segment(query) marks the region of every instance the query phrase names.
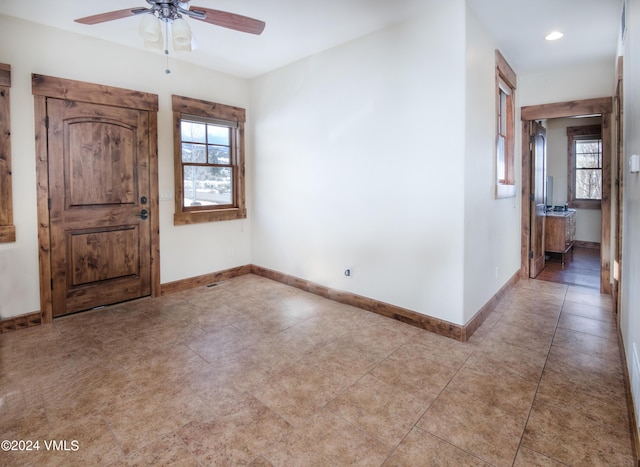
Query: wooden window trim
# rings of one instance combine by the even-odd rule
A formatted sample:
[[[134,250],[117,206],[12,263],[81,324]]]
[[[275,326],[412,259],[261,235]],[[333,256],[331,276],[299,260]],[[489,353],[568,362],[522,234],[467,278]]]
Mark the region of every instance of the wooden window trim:
[[[174,166],[175,202],[174,225],[180,225],[240,219],[246,219],[244,144],[244,124],[246,120],[246,109],[174,95],[172,95],[172,105],[174,124]],[[236,141],[234,167],[234,178],[233,182],[235,203],[233,207],[227,206],[196,211],[187,209],[183,206],[184,192],[182,170],[181,135],[181,115],[185,115],[236,122],[237,126],[234,137]]]
[[[11,73],[11,69],[10,65],[4,64],[0,64],[0,243],[12,242],[16,242],[16,232],[13,220],[12,181],[11,158],[10,101]]]
[[[496,105],[496,156],[495,183],[496,187],[495,194],[496,199],[516,197],[515,158],[515,93],[517,81],[517,76],[506,60],[498,50],[495,51],[496,63],[496,83],[495,87]],[[498,116],[501,104],[501,88],[506,95],[506,135],[501,135],[499,127]],[[504,148],[504,176],[501,180],[499,175],[498,147],[501,136],[503,136],[505,141]]]
[[[582,137],[596,137],[602,139],[602,129],[601,125],[583,125],[585,126],[567,127],[568,145],[568,204],[570,208],[587,209],[601,209],[602,200],[575,199],[576,168],[575,139]],[[604,166],[602,169],[604,179]],[[604,165],[604,154],[603,156],[603,167]]]

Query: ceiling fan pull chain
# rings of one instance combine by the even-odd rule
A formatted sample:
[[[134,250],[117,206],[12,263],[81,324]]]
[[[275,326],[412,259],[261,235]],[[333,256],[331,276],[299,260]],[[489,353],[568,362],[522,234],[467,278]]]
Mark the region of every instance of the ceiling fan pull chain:
[[[166,57],[166,66],[165,73],[170,75],[171,71],[169,68],[169,52],[168,48],[169,34],[169,28],[168,21],[165,21],[165,50],[164,50]]]

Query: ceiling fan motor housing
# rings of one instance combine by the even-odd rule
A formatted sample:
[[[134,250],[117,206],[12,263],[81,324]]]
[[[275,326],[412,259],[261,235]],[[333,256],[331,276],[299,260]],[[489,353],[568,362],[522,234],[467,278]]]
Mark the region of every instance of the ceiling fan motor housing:
[[[182,2],[178,0],[169,1],[164,1],[146,0],[151,7],[149,9],[140,11],[140,13],[152,13],[161,20],[168,22],[181,18],[183,13],[184,14],[190,17],[203,20],[206,16],[206,12],[198,10],[189,10],[188,2]]]

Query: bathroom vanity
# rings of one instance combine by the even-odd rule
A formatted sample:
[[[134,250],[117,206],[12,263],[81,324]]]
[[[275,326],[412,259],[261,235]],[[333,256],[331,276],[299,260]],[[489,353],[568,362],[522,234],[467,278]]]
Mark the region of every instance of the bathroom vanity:
[[[576,222],[576,211],[572,209],[564,211],[550,211],[546,213],[545,226],[545,252],[552,253],[557,253],[561,254],[562,263],[564,264],[566,253],[570,251],[573,247],[575,242]]]

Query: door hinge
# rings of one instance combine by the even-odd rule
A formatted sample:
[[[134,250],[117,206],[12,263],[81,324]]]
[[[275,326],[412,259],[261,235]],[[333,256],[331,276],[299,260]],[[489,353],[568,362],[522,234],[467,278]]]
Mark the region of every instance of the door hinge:
[[[535,141],[535,137],[536,136],[532,135],[530,137],[530,142],[532,145]]]
[[[529,258],[532,259],[533,259],[534,255],[533,250],[530,250],[529,253]]]
[[[48,198],[48,210],[51,210],[51,206],[52,206],[51,202],[51,198]]]
[[[535,195],[536,194],[532,193],[530,195],[530,200],[532,203],[535,199]]]
[[[49,128],[49,119],[48,114],[45,118],[45,126],[48,131]]]
[[[50,282],[50,287],[52,291],[53,289],[53,279],[51,279]]]

